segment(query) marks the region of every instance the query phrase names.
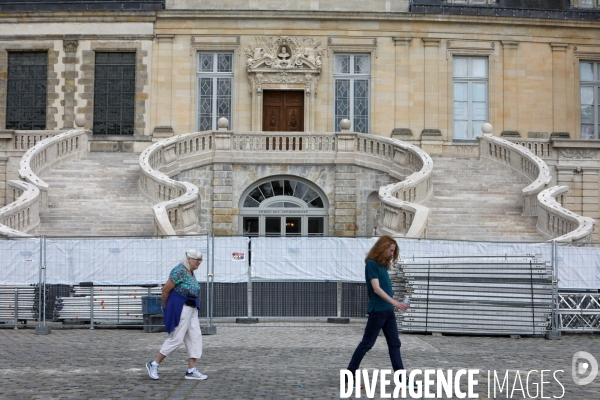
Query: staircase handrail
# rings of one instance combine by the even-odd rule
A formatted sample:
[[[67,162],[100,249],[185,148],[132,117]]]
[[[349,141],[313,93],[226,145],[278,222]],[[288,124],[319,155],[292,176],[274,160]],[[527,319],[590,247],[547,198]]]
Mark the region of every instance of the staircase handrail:
[[[159,235],[175,235],[197,233],[198,229],[198,223],[196,210],[199,199],[199,191],[198,187],[188,182],[183,182],[175,180],[170,177],[180,173],[182,165],[191,165],[193,161],[185,163],[185,157],[191,155],[198,154],[212,157],[214,150],[214,135],[212,131],[204,131],[185,134],[161,140],[155,143],[142,152],[139,158],[141,172],[139,185],[140,189],[150,200],[160,202],[153,206],[154,220],[154,234]]]
[[[485,134],[476,138],[479,142],[480,156],[505,164],[526,177],[532,181],[529,185],[522,189],[523,197],[523,216],[537,216],[537,195],[551,182],[552,178],[548,165],[540,158],[524,147],[501,138]]]
[[[570,189],[566,186],[554,186],[540,192],[537,197],[539,202],[537,229],[546,236],[561,242],[591,242],[594,227],[596,222],[593,218],[581,216],[566,209],[562,205],[565,195]],[[560,201],[556,199],[560,197]]]
[[[394,156],[395,164],[405,166],[405,164],[413,166],[408,168],[414,172],[401,181],[384,186],[379,189],[379,197],[381,205],[377,229],[378,233],[395,236],[418,237],[425,237],[430,208],[417,204],[425,200],[431,195],[433,187],[431,181],[433,170],[433,162],[430,156],[423,150],[411,144],[396,139],[380,138],[384,142],[392,143],[396,155],[399,149],[403,150],[405,156],[398,159]]]
[[[34,184],[16,180],[11,180],[7,182],[9,193],[9,200],[14,200],[0,209],[0,236],[17,237],[29,237],[32,236],[26,233],[35,228],[39,223],[39,195],[40,191]]]
[[[429,155],[415,146],[395,139],[348,132],[307,132],[300,134],[296,132],[235,132],[221,129],[217,131],[192,132],[161,140],[148,148],[140,155],[139,163],[141,168],[140,190],[153,201],[162,201],[153,207],[155,218],[155,234],[176,235],[195,232],[199,229],[196,210],[199,203],[199,189],[191,183],[177,181],[171,178],[184,170],[234,158],[239,163],[264,163],[267,156],[279,161],[284,153],[288,163],[306,164],[307,157],[313,157],[315,162],[348,163],[382,170],[400,179],[410,173],[402,182],[385,186],[379,193],[383,210],[378,229],[382,234],[420,236],[426,233],[428,209],[415,203],[425,200],[431,192],[432,159]],[[179,220],[175,218],[174,210],[178,210]],[[391,218],[394,212],[399,218]]]
[[[553,141],[548,138],[515,138],[508,137],[504,139],[510,142],[524,147],[531,151],[535,155],[542,159],[547,160],[555,160],[557,157],[557,152],[553,145]]]
[[[89,130],[75,129],[52,136],[40,141],[28,150],[21,159],[18,172],[21,179],[30,184],[22,185],[20,181],[9,181],[9,185],[13,190],[21,192],[19,197],[0,210],[0,222],[3,226],[8,221],[8,230],[0,226],[0,235],[23,236],[30,236],[26,233],[35,228],[39,223],[39,212],[48,209],[48,184],[41,179],[38,174],[56,165],[62,161],[80,156],[88,151],[88,138]],[[31,186],[35,187],[34,191]]]
[[[33,184],[40,190],[40,211],[46,210],[48,206],[48,184],[37,175],[63,161],[78,157],[88,153],[88,135],[91,131],[78,128],[45,139],[39,142],[25,153],[21,159],[18,172],[20,178]]]
[[[53,137],[69,130],[13,130],[12,133],[12,139],[9,145],[9,150],[22,151],[26,151],[30,149],[42,141],[48,138]]]

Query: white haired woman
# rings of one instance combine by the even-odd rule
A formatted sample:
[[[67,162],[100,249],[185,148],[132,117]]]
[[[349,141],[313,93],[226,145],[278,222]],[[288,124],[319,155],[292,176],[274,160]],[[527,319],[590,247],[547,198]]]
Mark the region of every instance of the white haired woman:
[[[150,378],[157,380],[159,365],[164,359],[183,344],[186,346],[188,355],[188,369],[185,375],[185,379],[205,380],[207,376],[196,370],[196,361],[202,356],[202,337],[198,317],[200,286],[193,273],[200,265],[203,257],[201,252],[196,250],[188,250],[180,264],[173,268],[166,283],[162,289],[162,304],[165,327],[169,335],[162,346],[154,361],[146,363],[146,367]]]

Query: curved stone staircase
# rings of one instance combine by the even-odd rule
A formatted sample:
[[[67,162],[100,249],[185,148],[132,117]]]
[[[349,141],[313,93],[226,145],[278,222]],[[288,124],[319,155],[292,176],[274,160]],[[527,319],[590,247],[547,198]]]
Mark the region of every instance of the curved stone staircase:
[[[67,161],[45,172],[41,177],[49,185],[48,198],[48,210],[40,213],[40,225],[34,234],[40,234],[62,236],[110,236],[117,235],[142,236],[153,235],[154,231],[153,223],[154,219],[152,209],[153,203],[144,197],[138,188],[140,169],[138,161],[139,153],[89,153],[82,159]]]
[[[536,229],[537,217],[525,217],[521,215],[522,211],[523,198],[521,190],[531,183],[527,179],[507,166],[486,158],[477,159],[445,158],[433,158],[434,165],[432,179],[433,195],[422,204],[430,208],[427,237],[463,240],[519,241],[542,241],[546,240]]]
[[[34,234],[62,236],[74,236],[153,235],[153,203],[143,196],[138,187],[139,174],[138,153],[89,153],[85,158],[65,162],[43,174],[42,178],[49,184],[48,201],[48,210],[41,213],[39,226]],[[529,184],[528,180],[508,167],[488,159],[434,158],[433,182],[433,195],[422,204],[430,208],[427,237],[434,238],[473,240],[522,241],[539,241],[544,239],[536,230],[537,217],[523,217],[521,190]]]

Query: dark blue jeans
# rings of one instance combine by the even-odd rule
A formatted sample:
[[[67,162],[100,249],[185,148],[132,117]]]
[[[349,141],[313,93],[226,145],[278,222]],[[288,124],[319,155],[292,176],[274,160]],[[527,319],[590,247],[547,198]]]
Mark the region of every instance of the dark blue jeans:
[[[347,368],[352,373],[359,369],[362,360],[366,353],[372,348],[375,343],[380,330],[383,331],[388,347],[389,354],[392,365],[394,371],[403,370],[404,368],[400,352],[401,343],[398,334],[398,329],[395,316],[393,309],[385,311],[374,311],[370,312],[362,341],[358,345]]]

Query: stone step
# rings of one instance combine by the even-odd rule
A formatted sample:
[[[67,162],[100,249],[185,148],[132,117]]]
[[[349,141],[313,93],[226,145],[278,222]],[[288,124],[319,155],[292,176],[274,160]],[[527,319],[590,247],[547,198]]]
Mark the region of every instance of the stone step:
[[[78,236],[121,235],[152,235],[154,230],[154,215],[152,209],[153,204],[139,191],[139,154],[127,153],[91,153],[81,159],[67,161],[44,173],[42,179],[49,184],[48,199],[48,211],[40,213],[40,224],[37,234]],[[77,186],[85,183],[83,187]]]
[[[537,217],[522,217],[522,189],[530,184],[529,180],[506,165],[486,159],[433,158],[434,167],[432,179],[433,190],[432,196],[422,204],[430,208],[430,215],[428,225],[428,237],[467,240],[539,241],[544,239],[536,229]]]

